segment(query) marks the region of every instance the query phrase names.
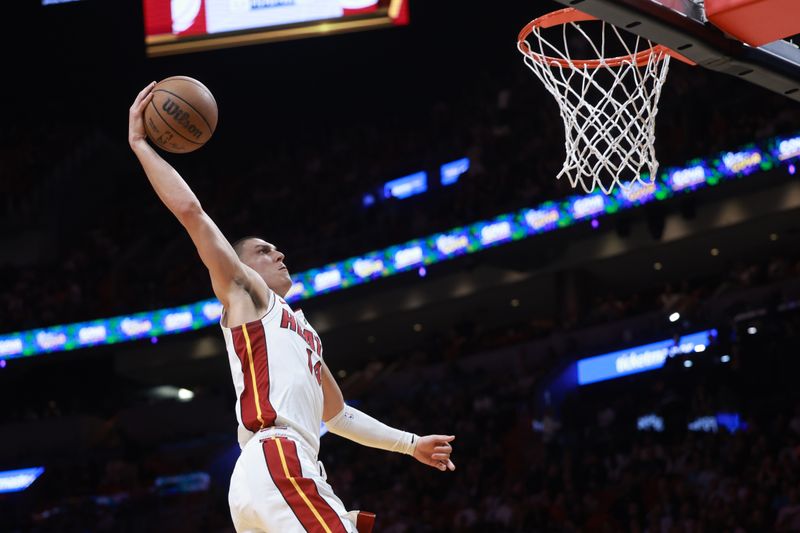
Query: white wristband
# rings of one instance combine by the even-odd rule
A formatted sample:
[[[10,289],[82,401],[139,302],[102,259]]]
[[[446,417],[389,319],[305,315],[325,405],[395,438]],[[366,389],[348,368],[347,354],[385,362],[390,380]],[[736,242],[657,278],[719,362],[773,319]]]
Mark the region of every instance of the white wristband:
[[[419,437],[415,434],[399,430],[391,427],[350,406],[346,405],[339,413],[325,423],[330,432],[366,446],[382,449],[389,451],[413,455]]]

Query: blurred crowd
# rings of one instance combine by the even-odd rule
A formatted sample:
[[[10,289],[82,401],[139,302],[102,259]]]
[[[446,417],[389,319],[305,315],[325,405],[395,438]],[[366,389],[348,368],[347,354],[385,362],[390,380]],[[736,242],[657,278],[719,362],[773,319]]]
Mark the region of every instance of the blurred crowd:
[[[515,209],[566,196],[572,191],[567,182],[554,180],[563,158],[562,122],[554,101],[522,66],[506,79],[477,74],[453,97],[339,125],[320,120],[314,128],[281,129],[279,138],[264,138],[263,150],[250,154],[237,150],[238,137],[219,138],[213,155],[169,158],[188,180],[205,207],[231,240],[250,234],[263,235],[287,253],[286,263],[296,272]],[[186,303],[210,296],[207,277],[186,234],[153,194],[123,137],[93,126],[40,128],[17,124],[0,131],[3,142],[0,189],[3,204],[2,237],[13,252],[0,258],[0,322],[5,332]],[[662,94],[656,149],[663,167],[767,137],[796,130],[800,111],[780,96],[744,84],[735,91],[727,90],[728,78],[695,71],[688,77],[677,64]],[[428,193],[403,200],[380,200],[368,208],[361,203],[365,194],[377,194],[383,182],[425,168],[432,182]],[[471,168],[454,186],[438,187],[438,165],[469,156]]]
[[[399,477],[397,460],[363,461],[364,452],[348,445],[351,454],[344,461],[326,447],[324,461],[338,461],[330,470],[334,485],[346,500],[384,512],[381,531],[399,532],[414,531],[574,531],[693,532],[794,531],[800,529],[797,486],[800,474],[800,402],[786,371],[797,372],[797,361],[792,359],[800,325],[797,316],[769,330],[776,338],[735,344],[732,363],[718,363],[721,351],[712,348],[702,356],[708,364],[687,369],[680,365],[658,373],[605,384],[574,394],[559,412],[532,406],[528,376],[516,374],[512,381],[498,376],[493,380],[457,373],[438,383],[422,382],[400,402],[383,396],[370,402],[392,419],[407,420],[411,428],[445,427],[456,436],[458,470],[451,478],[433,478],[422,469],[406,468]],[[722,428],[708,433],[687,431],[689,421],[722,412],[737,412],[747,424],[734,433]],[[663,432],[637,430],[637,418],[651,414],[662,416],[666,426]],[[421,488],[409,494],[408,486]]]
[[[723,270],[724,276],[718,274],[673,280],[646,290],[618,294],[608,293],[596,295],[590,305],[585,306],[585,313],[577,320],[578,325],[598,324],[653,310],[661,310],[666,314],[677,313],[683,316],[692,316],[703,302],[729,295],[740,290],[769,285],[787,280],[800,278],[800,257],[774,255],[749,262],[739,258],[729,262]]]
[[[408,457],[365,448],[334,436],[323,436],[321,456],[333,487],[348,507],[378,512],[377,531],[384,533],[425,532],[607,532],[678,533],[774,531],[800,531],[800,396],[795,385],[800,363],[795,356],[800,334],[800,314],[794,309],[758,322],[758,335],[747,334],[748,321],[726,328],[705,352],[676,357],[661,370],[575,389],[561,402],[547,403],[541,393],[560,367],[557,359],[531,360],[512,350],[475,354],[465,349],[452,361],[413,364],[379,376],[355,398],[361,409],[389,423],[419,433],[438,432],[455,435],[454,473],[442,473],[412,462]],[[52,457],[46,475],[25,493],[0,498],[0,508],[12,532],[144,531],[208,531],[231,533],[226,500],[227,476],[238,451],[232,432],[210,432],[173,442],[142,443],[125,427],[123,413],[115,413],[101,426],[92,449],[76,456]],[[207,489],[189,493],[172,493],[156,483],[156,478],[193,472],[209,473],[211,481]],[[739,424],[690,432],[691,422],[722,413],[735,416]],[[661,418],[661,427],[641,428],[637,421],[644,416]],[[169,405],[153,404],[151,424]],[[57,431],[60,413],[50,412],[49,426]],[[684,356],[694,359],[691,369],[681,364]],[[228,407],[230,398],[216,400]]]

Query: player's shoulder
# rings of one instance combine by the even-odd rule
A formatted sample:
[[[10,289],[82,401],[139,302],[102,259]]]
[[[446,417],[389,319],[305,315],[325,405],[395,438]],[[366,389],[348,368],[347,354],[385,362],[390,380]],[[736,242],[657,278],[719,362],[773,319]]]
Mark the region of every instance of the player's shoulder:
[[[298,319],[304,326],[309,327],[310,325],[307,318],[306,317],[302,308],[298,308],[293,311],[295,315]]]
[[[271,295],[272,300],[269,306],[270,311],[276,308],[281,313],[290,314],[295,323],[305,329],[314,331],[315,335],[316,332],[306,316],[302,308],[298,307],[294,309],[286,299],[275,292],[271,289],[268,289]]]

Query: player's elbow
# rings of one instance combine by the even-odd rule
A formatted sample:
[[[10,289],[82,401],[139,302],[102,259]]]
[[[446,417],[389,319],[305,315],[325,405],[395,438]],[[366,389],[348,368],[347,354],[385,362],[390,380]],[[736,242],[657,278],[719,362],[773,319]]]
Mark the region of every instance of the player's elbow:
[[[173,211],[178,220],[186,227],[188,227],[194,223],[202,219],[204,215],[204,212],[200,203],[195,200],[184,202],[176,206]]]

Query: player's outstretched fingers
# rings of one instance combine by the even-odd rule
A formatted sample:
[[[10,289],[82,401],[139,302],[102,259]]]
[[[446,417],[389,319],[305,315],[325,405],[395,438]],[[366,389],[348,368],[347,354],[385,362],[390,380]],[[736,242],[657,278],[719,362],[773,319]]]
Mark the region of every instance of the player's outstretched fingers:
[[[438,463],[436,466],[439,470],[444,471],[448,470],[453,471],[455,470],[455,465],[450,459],[450,455],[452,452],[452,446],[449,444],[455,439],[455,435],[434,435],[436,445],[431,456]]]
[[[438,454],[444,454],[447,456],[440,462],[440,470],[444,471],[448,470],[453,471],[455,470],[455,465],[450,459],[450,455],[452,452],[452,447],[450,443],[455,439],[455,435],[449,435],[447,436],[437,436],[437,445],[433,450]]]
[[[441,471],[452,470],[454,469],[450,456],[452,452],[452,447],[449,443],[455,439],[455,436],[449,435],[430,435],[419,438],[413,454],[416,459],[426,465],[436,468]]]
[[[147,94],[144,98],[139,104],[137,108],[137,113],[143,114],[145,109],[150,102],[153,98],[154,96],[152,92]]]
[[[448,470],[452,471],[456,469],[456,467],[450,459],[450,455],[436,453],[431,456],[435,463],[436,468],[442,471]]]
[[[151,93],[152,89],[157,83],[153,81],[141,90],[137,95],[134,102],[133,106],[134,108],[139,107],[143,100]]]

